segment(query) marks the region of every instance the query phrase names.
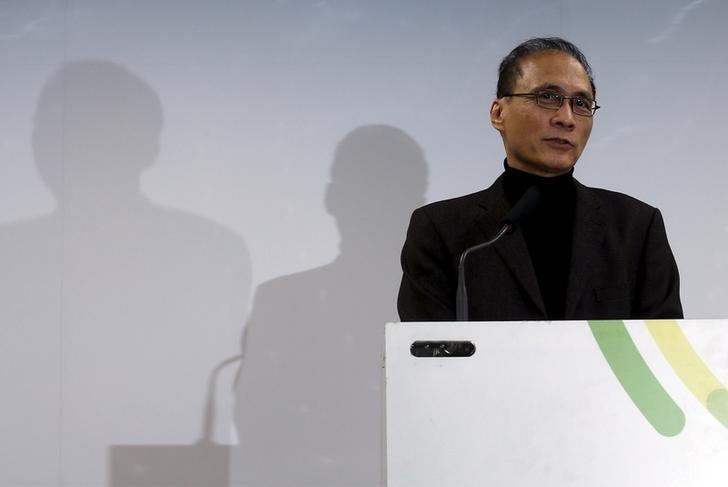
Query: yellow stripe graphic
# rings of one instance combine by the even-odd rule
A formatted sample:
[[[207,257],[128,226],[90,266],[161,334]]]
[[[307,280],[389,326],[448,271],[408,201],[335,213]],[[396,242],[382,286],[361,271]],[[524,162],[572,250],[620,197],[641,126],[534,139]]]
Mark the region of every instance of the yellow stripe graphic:
[[[728,428],[728,391],[709,369],[691,345],[677,322],[673,320],[646,320],[645,324],[663,354],[675,372],[690,391],[708,410],[715,418]]]

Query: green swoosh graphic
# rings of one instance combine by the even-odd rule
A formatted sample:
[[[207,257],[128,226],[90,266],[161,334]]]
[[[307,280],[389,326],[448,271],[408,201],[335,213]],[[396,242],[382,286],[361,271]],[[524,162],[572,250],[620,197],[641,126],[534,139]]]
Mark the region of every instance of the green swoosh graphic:
[[[588,322],[593,335],[610,367],[626,392],[649,423],[654,427],[656,431],[664,436],[674,436],[680,433],[685,425],[685,417],[683,412],[667,393],[651,371],[636,347],[623,322],[619,320],[596,320]]]
[[[646,320],[645,324],[665,357],[675,372],[691,392],[721,424],[728,428],[728,391],[722,383],[716,378],[691,345],[677,322],[673,320]]]

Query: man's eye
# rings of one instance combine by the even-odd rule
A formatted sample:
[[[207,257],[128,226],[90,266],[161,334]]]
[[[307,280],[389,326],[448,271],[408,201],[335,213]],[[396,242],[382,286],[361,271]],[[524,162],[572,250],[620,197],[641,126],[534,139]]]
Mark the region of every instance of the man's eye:
[[[579,107],[590,108],[590,104],[586,99],[579,97],[575,97],[573,101],[575,105]]]
[[[556,93],[550,92],[540,92],[538,95],[541,100],[548,101],[552,101],[559,100],[561,96]]]
[[[561,105],[563,98],[560,94],[552,92],[545,91],[537,93],[537,103],[542,106],[557,108]]]

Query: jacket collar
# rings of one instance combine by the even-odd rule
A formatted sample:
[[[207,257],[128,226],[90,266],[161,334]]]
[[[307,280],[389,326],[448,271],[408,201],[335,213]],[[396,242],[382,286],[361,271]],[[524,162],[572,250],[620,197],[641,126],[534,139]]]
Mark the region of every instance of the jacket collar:
[[[515,280],[519,283],[533,303],[538,307],[542,314],[546,316],[545,308],[537,279],[526,244],[521,232],[517,227],[514,232],[503,236],[499,241],[494,244],[494,250],[505,263]],[[504,184],[504,175],[501,175],[488,190],[481,193],[478,204],[484,211],[482,216],[478,221],[478,226],[486,239],[493,238],[501,226],[501,221],[511,208],[505,195]]]

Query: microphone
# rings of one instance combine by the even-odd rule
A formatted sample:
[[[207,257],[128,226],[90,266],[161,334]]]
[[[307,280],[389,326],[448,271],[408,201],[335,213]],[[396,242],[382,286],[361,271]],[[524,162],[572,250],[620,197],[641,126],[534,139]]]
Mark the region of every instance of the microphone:
[[[468,321],[468,302],[467,291],[465,283],[465,261],[468,255],[472,252],[491,246],[507,233],[511,233],[520,225],[524,223],[533,212],[540,205],[541,199],[541,189],[535,185],[531,185],[519,200],[501,221],[501,227],[495,237],[487,241],[468,248],[460,256],[458,267],[458,281],[456,299],[456,321]]]
[[[519,200],[503,219],[502,224],[511,226],[509,232],[513,231],[515,227],[525,223],[529,217],[540,204],[542,195],[541,190],[538,186],[531,185]]]

